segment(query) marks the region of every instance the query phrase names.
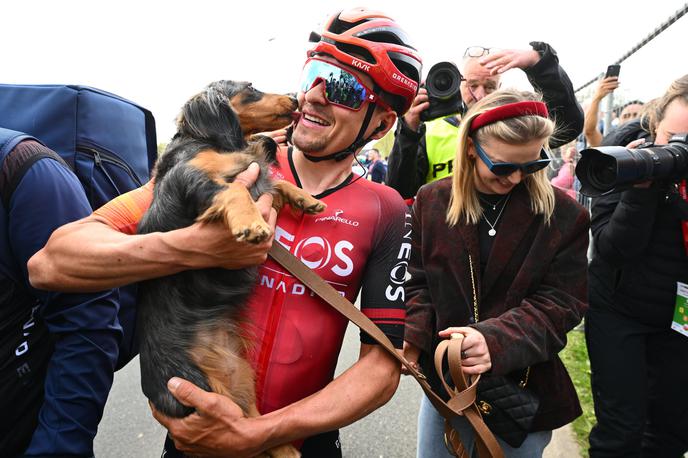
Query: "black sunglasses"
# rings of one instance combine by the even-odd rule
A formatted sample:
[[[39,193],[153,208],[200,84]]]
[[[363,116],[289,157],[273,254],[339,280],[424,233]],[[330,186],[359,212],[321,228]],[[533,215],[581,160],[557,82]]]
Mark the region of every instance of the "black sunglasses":
[[[532,174],[547,167],[551,161],[545,149],[542,149],[540,155],[541,159],[524,163],[520,163],[502,162],[494,163],[488,156],[477,141],[473,139],[474,144],[478,155],[492,173],[498,176],[509,176],[518,170],[522,171],[524,175]]]

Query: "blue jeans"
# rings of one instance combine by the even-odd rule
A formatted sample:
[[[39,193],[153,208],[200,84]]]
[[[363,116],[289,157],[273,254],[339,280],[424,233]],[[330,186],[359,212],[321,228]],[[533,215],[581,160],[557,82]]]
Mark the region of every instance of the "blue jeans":
[[[417,458],[452,458],[445,445],[444,438],[444,419],[431,404],[427,397],[423,396],[418,419]],[[530,458],[541,457],[545,448],[550,442],[552,435],[552,431],[531,432],[519,448],[513,448],[497,437],[497,439],[504,452],[506,458]],[[474,432],[469,422],[463,416],[453,419],[452,424],[459,434],[465,449],[469,452],[469,456],[477,455]]]

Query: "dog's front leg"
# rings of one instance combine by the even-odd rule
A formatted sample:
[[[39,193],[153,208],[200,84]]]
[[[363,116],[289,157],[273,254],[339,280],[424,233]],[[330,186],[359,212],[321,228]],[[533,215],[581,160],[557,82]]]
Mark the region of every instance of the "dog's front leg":
[[[272,234],[272,230],[263,218],[245,185],[233,183],[227,183],[224,188],[215,195],[209,208],[196,219],[201,222],[223,221],[238,241],[247,241],[253,243],[259,243],[269,238]]]
[[[291,183],[283,180],[279,180],[274,183],[275,195],[273,206],[279,211],[286,202],[293,208],[301,210],[309,214],[316,214],[321,212],[326,209],[326,204],[316,199],[312,196],[302,189]]]

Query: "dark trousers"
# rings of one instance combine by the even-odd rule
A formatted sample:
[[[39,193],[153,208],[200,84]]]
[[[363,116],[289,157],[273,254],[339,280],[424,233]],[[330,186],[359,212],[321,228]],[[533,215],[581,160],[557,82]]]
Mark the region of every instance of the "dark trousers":
[[[645,325],[607,309],[591,307],[586,316],[585,325],[586,339],[591,366],[591,383],[597,421],[590,434],[590,457],[625,457],[664,458],[681,457],[688,449],[688,337],[668,328],[663,329]]]

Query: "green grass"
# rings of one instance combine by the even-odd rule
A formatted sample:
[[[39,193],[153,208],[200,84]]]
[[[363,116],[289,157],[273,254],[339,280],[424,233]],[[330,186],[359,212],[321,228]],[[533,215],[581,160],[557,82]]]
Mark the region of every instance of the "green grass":
[[[583,410],[583,414],[573,422],[573,429],[575,433],[577,441],[581,448],[582,456],[588,457],[588,437],[590,430],[595,423],[595,419],[592,396],[590,385],[590,364],[586,347],[584,333],[580,331],[574,330],[568,333],[568,344],[560,355],[573,381]]]

